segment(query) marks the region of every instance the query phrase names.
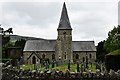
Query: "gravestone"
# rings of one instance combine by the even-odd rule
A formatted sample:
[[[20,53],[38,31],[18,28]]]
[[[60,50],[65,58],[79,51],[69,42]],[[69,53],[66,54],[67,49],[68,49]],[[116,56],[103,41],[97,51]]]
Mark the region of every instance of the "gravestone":
[[[55,65],[53,60],[52,64],[52,68],[54,68]]]
[[[69,59],[68,66],[68,70],[70,70],[70,61]]]
[[[77,62],[77,72],[80,72],[79,67],[79,62]]]

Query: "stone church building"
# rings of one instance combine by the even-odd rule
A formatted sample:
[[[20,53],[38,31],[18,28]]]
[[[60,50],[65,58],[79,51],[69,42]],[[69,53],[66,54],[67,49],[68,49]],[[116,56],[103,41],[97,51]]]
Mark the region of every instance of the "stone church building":
[[[57,29],[58,33],[57,39],[53,40],[46,40],[48,39],[42,40],[28,40],[25,45],[23,53],[24,60],[25,64],[36,64],[36,62],[41,62],[43,60],[48,60],[50,62],[54,61],[61,62],[65,63],[69,61],[72,63],[74,63],[78,61],[81,62],[85,62],[86,60],[89,61],[95,61],[96,59],[96,48],[94,42],[95,41],[72,41],[72,28],[70,24],[69,18],[67,12],[66,6],[64,2],[64,4],[62,9],[61,18]]]

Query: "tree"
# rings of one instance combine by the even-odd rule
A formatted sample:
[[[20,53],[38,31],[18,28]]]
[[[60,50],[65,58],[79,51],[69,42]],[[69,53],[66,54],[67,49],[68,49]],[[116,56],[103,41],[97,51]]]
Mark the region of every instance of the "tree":
[[[109,31],[107,40],[105,42],[104,46],[106,50],[108,53],[118,49],[120,49],[120,25],[118,25],[118,26],[113,28],[113,30]]]
[[[105,58],[105,56],[107,53],[105,48],[104,47],[105,40],[100,42],[99,41],[97,48],[97,53],[96,51],[97,55],[96,56],[98,61],[102,61],[103,62]]]
[[[10,33],[8,34],[13,33],[12,28],[8,28],[10,29],[4,31],[4,28],[0,28],[1,30],[0,34],[1,32],[2,34],[2,58],[7,58],[8,56],[7,55],[7,51],[8,47],[12,47],[13,45],[10,41],[10,36],[5,34],[7,33],[6,32]]]
[[[10,29],[3,31],[3,34],[8,33],[10,34],[11,32],[13,34],[12,28],[8,28]],[[3,30],[4,30],[4,29],[3,28]]]
[[[16,41],[14,46],[17,47],[21,47],[23,49],[26,42],[26,40],[22,39],[20,40],[18,40]]]

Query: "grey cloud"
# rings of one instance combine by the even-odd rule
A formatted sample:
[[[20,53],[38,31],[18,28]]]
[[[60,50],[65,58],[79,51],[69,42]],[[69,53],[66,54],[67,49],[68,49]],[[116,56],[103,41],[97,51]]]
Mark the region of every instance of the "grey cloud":
[[[17,26],[13,30],[17,29],[15,32],[17,33],[16,31],[20,31],[18,29],[23,28],[27,29],[27,31],[23,29],[24,34],[29,34],[29,31],[31,36],[37,36],[42,37],[40,36],[45,36],[45,38],[49,37],[54,38],[56,38],[56,33],[59,21],[61,15],[62,3],[58,2],[19,2],[13,2],[9,3],[4,3],[2,7],[3,9],[4,16],[3,17],[3,25],[13,25]],[[92,2],[68,2],[66,3],[69,17],[73,30],[73,40],[89,40],[95,38],[95,39],[97,43],[103,39],[105,39],[108,31],[118,24],[116,24],[117,13],[117,9],[113,3],[109,3],[103,2],[104,3]],[[37,28],[39,32],[40,31],[41,31],[38,35],[36,34],[35,35],[30,32],[36,33],[36,32]],[[10,17],[6,18],[5,17],[6,15],[13,16],[10,20]],[[47,36],[48,33],[45,32],[49,32],[49,29],[53,31]],[[21,27],[19,28],[18,28],[18,24]],[[20,34],[23,34],[19,32],[17,32]],[[53,26],[53,27],[50,26],[54,25]],[[45,31],[42,31],[43,29]],[[110,27],[112,28],[107,28]],[[34,29],[35,27],[36,29]],[[32,30],[34,31],[31,31]]]

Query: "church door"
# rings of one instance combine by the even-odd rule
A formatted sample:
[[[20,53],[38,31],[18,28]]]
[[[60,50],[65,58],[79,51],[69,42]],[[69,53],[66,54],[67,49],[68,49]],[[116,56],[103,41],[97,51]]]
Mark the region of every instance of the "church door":
[[[34,55],[32,58],[32,64],[36,64],[36,57]]]

